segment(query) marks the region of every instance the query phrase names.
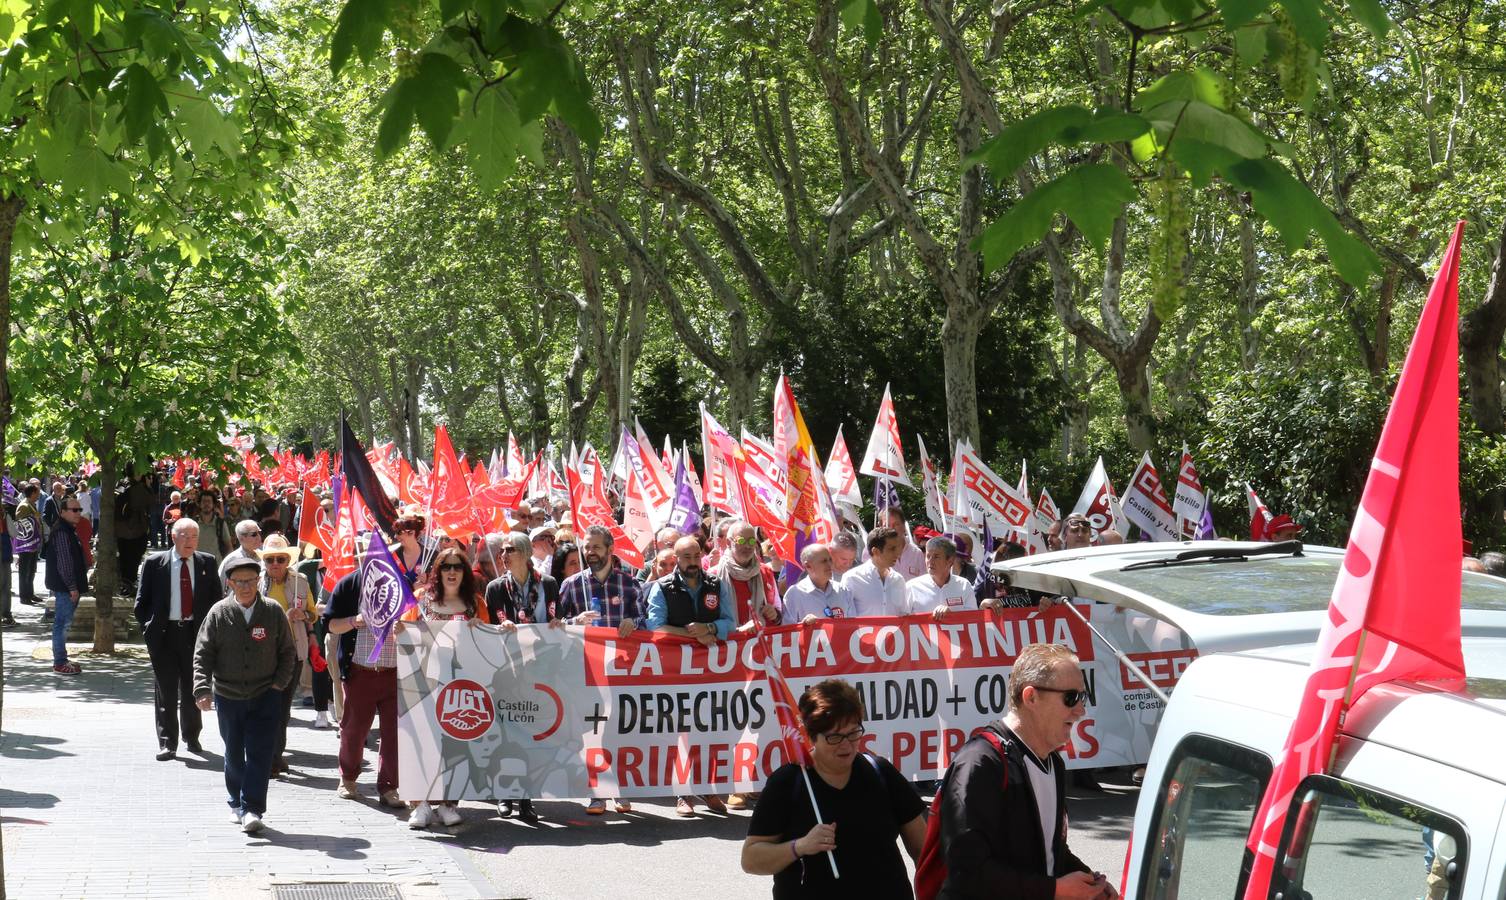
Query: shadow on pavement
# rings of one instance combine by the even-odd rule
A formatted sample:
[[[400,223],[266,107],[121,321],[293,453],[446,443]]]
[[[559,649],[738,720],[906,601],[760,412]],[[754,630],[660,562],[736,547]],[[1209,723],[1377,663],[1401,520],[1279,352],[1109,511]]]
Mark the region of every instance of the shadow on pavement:
[[[43,793],[31,793],[0,788],[0,809],[47,809],[57,806],[60,801],[56,795]]]
[[[327,834],[305,834],[282,832],[269,824],[249,846],[275,845],[297,850],[306,850],[320,852],[332,858],[346,860],[359,860],[367,858],[367,854],[361,851],[371,848],[371,842],[362,838],[344,838]]]
[[[584,847],[602,845],[659,846],[683,839],[713,839],[740,842],[747,836],[749,815],[700,812],[695,818],[681,819],[639,813],[613,814],[601,817],[588,817],[579,802],[534,801],[534,809],[540,816],[539,823],[531,824],[515,819],[500,819],[493,808],[463,807],[465,823],[453,829],[435,828],[423,833],[426,837],[469,850],[505,853],[516,847]]]
[[[12,731],[0,735],[0,757],[27,761],[43,760],[76,755],[57,747],[67,743],[65,739],[51,736],[33,735]],[[0,802],[0,807],[7,805]]]

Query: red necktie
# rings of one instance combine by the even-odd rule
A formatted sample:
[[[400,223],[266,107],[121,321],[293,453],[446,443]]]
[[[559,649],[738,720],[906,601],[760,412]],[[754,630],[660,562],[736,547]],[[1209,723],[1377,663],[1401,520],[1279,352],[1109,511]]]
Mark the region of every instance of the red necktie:
[[[180,596],[181,618],[186,621],[192,619],[193,593],[193,588],[190,570],[191,560],[182,560],[180,568]]]

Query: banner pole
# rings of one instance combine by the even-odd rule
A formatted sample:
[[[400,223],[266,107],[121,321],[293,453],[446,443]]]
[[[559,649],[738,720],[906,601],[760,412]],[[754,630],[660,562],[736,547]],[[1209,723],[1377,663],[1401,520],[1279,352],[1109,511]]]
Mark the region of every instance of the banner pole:
[[[1156,696],[1164,704],[1169,704],[1169,695],[1154,684],[1146,673],[1116,646],[1105,637],[1069,600],[1060,604],[1065,607],[1085,625],[1089,628],[1092,632],[1115,656],[1119,661],[1133,672]]]

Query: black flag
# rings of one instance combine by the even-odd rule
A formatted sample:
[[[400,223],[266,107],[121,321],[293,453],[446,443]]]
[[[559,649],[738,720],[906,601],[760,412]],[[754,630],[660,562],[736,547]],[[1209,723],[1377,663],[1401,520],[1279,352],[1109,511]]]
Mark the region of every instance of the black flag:
[[[340,447],[341,469],[346,485],[358,492],[376,524],[386,535],[393,535],[393,528],[398,515],[392,500],[384,491],[362,447],[349,427],[348,421],[342,414]]]

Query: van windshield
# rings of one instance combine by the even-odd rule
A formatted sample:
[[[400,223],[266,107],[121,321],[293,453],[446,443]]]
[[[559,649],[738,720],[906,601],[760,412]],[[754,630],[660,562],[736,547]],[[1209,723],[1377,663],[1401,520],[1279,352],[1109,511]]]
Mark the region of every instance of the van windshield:
[[[1231,616],[1326,610],[1342,556],[1316,556],[1261,558],[1178,566],[1169,568],[1097,572],[1094,577],[1113,585],[1142,593],[1187,611],[1204,615]],[[1506,612],[1506,580],[1476,573],[1463,573],[1463,608]]]

